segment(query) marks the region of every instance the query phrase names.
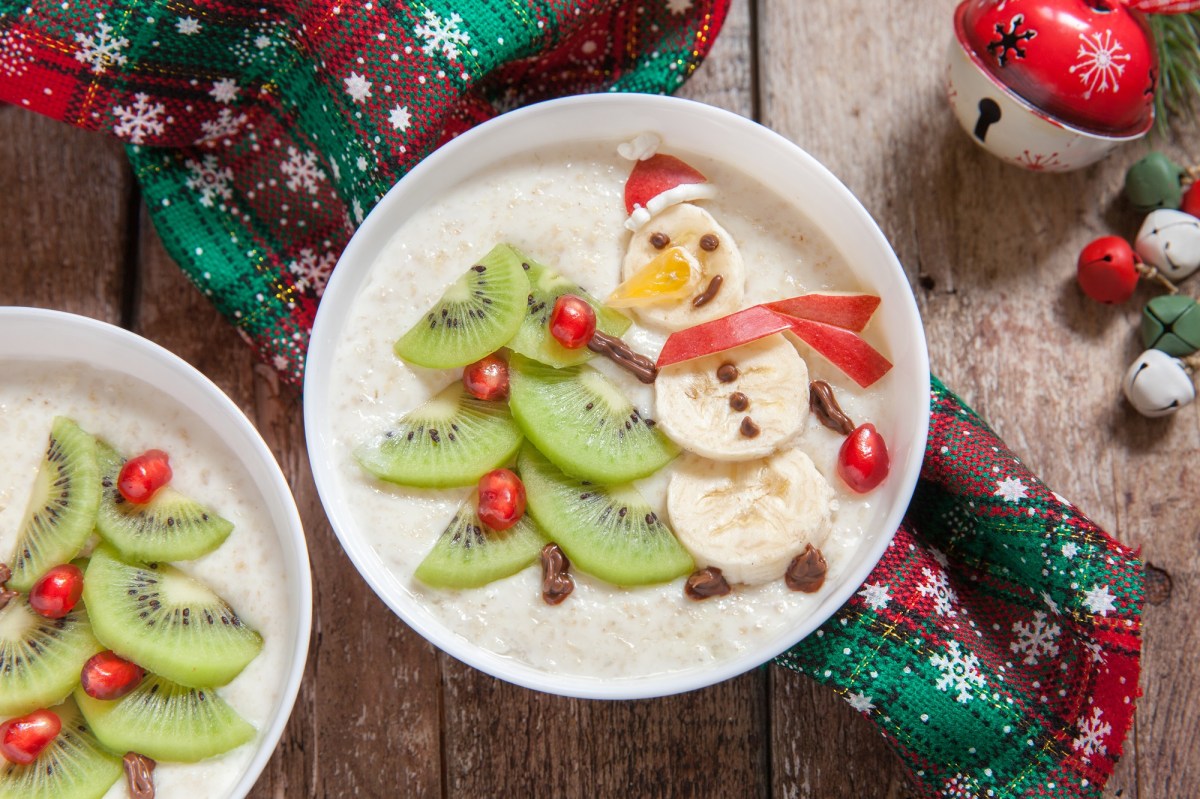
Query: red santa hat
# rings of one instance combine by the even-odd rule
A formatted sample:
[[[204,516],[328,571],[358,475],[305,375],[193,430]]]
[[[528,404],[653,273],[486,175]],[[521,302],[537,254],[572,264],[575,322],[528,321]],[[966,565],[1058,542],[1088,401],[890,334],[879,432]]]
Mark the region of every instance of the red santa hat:
[[[625,205],[629,217],[624,225],[635,232],[662,210],[675,204],[714,197],[716,192],[702,173],[678,158],[656,152],[659,139],[651,134],[644,134],[619,148],[619,152],[625,157],[636,160],[625,186]]]

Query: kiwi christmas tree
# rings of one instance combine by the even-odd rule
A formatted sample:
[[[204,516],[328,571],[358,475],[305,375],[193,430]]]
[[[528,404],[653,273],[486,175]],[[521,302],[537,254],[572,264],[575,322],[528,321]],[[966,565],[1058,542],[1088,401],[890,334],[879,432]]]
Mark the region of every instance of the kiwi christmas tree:
[[[218,549],[233,526],[211,509],[173,489],[166,454],[153,450],[128,460],[65,417],[55,418],[9,566],[0,564],[0,770],[0,799],[80,799],[103,796],[122,775],[121,757],[131,753],[161,761],[195,762],[252,741],[256,731],[215,690],[235,678],[261,650],[262,640],[216,592],[165,561],[188,560]]]

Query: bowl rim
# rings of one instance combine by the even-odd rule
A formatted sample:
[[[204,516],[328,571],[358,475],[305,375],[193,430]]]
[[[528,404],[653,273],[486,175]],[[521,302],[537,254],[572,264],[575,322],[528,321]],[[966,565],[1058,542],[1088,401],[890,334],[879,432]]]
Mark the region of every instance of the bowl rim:
[[[1146,121],[1138,126],[1131,128],[1131,132],[1105,133],[1084,128],[1056,119],[1034,105],[997,79],[967,40],[964,19],[968,4],[976,0],[962,0],[956,8],[953,22],[956,43],[966,56],[988,80],[995,87],[1014,102],[1047,124],[1087,139],[1118,144],[1135,141],[1143,137],[1154,125],[1156,116],[1155,106],[1152,104]]]
[[[636,699],[666,696],[712,685],[756,668],[794,645],[823,623],[857,591],[883,555],[903,517],[920,472],[928,430],[930,389],[927,345],[911,285],[892,248],[866,209],[831,172],[791,141],[752,120],[717,107],[677,97],[630,93],[608,93],[563,97],[519,108],[494,118],[462,134],[436,150],[392,186],[359,227],[335,267],[315,319],[307,357],[304,390],[305,425],[315,485],[330,522],[348,557],[382,601],[403,621],[444,652],[492,676],[537,691],[587,699]],[[438,177],[444,168],[453,176],[455,159],[477,147],[490,151],[482,163],[491,164],[508,154],[488,147],[487,138],[541,125],[548,130],[556,115],[592,115],[596,121],[615,119],[630,120],[605,124],[630,126],[629,138],[662,122],[662,117],[685,118],[697,124],[714,125],[785,153],[822,182],[849,210],[865,236],[886,261],[886,273],[895,279],[896,297],[910,323],[906,329],[915,363],[918,399],[912,444],[906,459],[892,462],[901,481],[895,505],[880,525],[886,527],[869,550],[854,550],[863,560],[847,571],[838,589],[825,597],[784,642],[764,657],[737,657],[702,670],[606,680],[552,674],[493,654],[405,606],[416,604],[356,530],[353,517],[345,503],[338,503],[339,479],[334,458],[321,457],[328,449],[326,411],[337,332],[371,269],[371,264],[398,224],[393,208],[414,202],[408,195],[426,190],[444,192],[460,181]],[[588,141],[609,138],[599,132]]]
[[[277,747],[293,711],[307,663],[312,623],[312,578],[306,538],[295,499],[277,461],[253,424],[237,405],[211,379],[177,355],[158,344],[127,329],[80,314],[35,307],[0,305],[0,327],[51,328],[77,339],[103,342],[103,352],[113,354],[107,361],[88,363],[95,368],[141,379],[137,372],[139,362],[172,378],[158,387],[173,401],[204,418],[201,406],[220,415],[239,446],[233,447],[230,439],[213,429],[230,450],[234,451],[252,475],[258,475],[254,485],[275,508],[267,510],[275,525],[289,585],[288,606],[295,615],[295,635],[279,700],[267,726],[261,733],[256,751],[228,795],[234,799],[242,799],[254,787]],[[58,350],[35,336],[29,346],[34,351]],[[81,358],[55,354],[55,359],[67,362]],[[126,363],[122,356],[132,355],[131,363]],[[9,359],[0,352],[0,361]],[[13,360],[32,360],[20,357]]]

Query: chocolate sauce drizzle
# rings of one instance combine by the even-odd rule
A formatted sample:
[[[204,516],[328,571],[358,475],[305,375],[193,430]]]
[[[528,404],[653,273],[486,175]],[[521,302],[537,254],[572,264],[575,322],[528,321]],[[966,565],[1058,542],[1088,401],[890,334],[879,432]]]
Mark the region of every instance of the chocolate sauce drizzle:
[[[153,778],[153,773],[156,763],[153,759],[134,752],[127,752],[123,758],[123,764],[130,795],[134,799],[154,799],[156,793]]]
[[[588,343],[588,348],[592,351],[610,358],[614,362],[634,375],[640,382],[649,384],[654,382],[658,372],[657,368],[650,359],[635,352],[620,339],[597,330]]]
[[[719,291],[723,283],[723,275],[714,275],[702,293],[693,298],[692,303],[693,307],[699,308],[705,305],[715,298]]]
[[[810,408],[823,425],[844,435],[849,435],[855,428],[853,422],[841,409],[833,392],[832,386],[824,380],[818,380],[810,382]]]
[[[573,578],[569,575],[570,561],[557,544],[549,543],[542,548],[540,555],[543,574],[542,587],[542,598],[547,604],[556,605],[565,600],[572,592],[574,588]]]

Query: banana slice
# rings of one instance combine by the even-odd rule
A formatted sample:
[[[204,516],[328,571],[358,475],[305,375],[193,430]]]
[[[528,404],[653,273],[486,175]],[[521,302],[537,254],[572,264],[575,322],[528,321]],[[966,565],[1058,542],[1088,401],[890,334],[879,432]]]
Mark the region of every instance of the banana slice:
[[[745,272],[742,257],[732,236],[703,208],[687,203],[672,206],[653,217],[632,236],[622,267],[622,281],[629,279],[669,246],[682,246],[694,257],[701,267],[696,294],[704,292],[714,276],[721,275],[722,281],[720,287],[709,301],[698,308],[692,304],[695,294],[674,301],[638,307],[633,310],[643,323],[672,331],[679,330],[726,315],[740,309],[744,294]]]
[[[767,456],[794,437],[802,428],[808,416],[808,367],[794,346],[780,333],[726,351],[664,367],[655,380],[655,412],[658,423],[669,437],[683,448],[704,457],[722,461],[750,460]]]
[[[668,486],[667,507],[671,527],[700,568],[718,566],[729,583],[758,584],[782,578],[790,562],[810,543],[819,547],[828,535],[831,525],[833,489],[805,452],[793,447],[765,459],[737,463],[717,462],[687,454],[678,461]]]

